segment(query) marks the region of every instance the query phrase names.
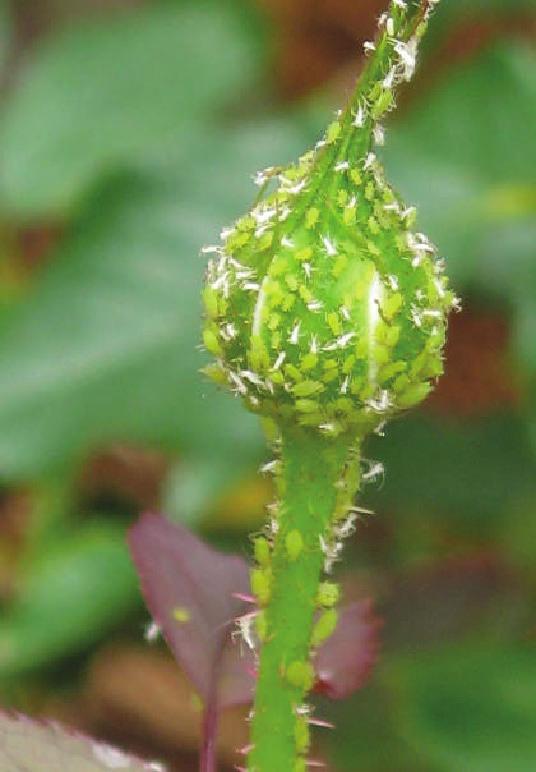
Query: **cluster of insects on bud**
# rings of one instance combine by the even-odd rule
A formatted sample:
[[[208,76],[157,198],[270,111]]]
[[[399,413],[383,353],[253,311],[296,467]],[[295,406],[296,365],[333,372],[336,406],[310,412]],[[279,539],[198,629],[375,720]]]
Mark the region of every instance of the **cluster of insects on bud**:
[[[413,75],[419,29],[409,41],[396,40],[397,19],[387,15],[379,21],[390,33],[392,55],[384,63],[381,74],[357,102],[335,118],[314,150],[304,155],[297,164],[280,171],[272,169],[257,176],[262,184],[274,175],[278,184],[275,191],[261,197],[249,213],[222,232],[222,244],[207,249],[211,254],[204,293],[206,316],[204,344],[217,360],[206,371],[214,379],[242,397],[248,409],[271,418],[279,425],[291,423],[333,436],[352,431],[362,435],[399,410],[407,409],[425,398],[442,369],[442,351],[445,340],[446,314],[457,303],[444,275],[444,266],[427,237],[414,229],[416,210],[405,205],[387,182],[375,150],[381,118],[394,106],[394,86]]]

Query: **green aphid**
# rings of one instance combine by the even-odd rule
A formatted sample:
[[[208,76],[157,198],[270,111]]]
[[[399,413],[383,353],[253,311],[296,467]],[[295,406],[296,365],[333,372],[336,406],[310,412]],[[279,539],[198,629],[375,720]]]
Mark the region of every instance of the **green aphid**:
[[[254,541],[254,555],[255,559],[259,565],[264,568],[270,566],[271,560],[271,548],[266,538],[262,537],[257,537]]]
[[[313,666],[310,662],[297,660],[292,662],[285,668],[283,668],[284,676],[287,682],[293,687],[306,692],[310,691],[315,681],[315,674]]]
[[[293,291],[297,290],[299,285],[298,278],[293,274],[288,274],[285,278],[285,282],[289,288]]]
[[[318,362],[318,355],[311,352],[309,352],[302,357],[300,361],[300,369],[304,372],[310,371],[315,368]]]
[[[295,396],[299,398],[305,398],[310,397],[324,391],[325,387],[320,381],[304,380],[294,386],[292,390]]]
[[[311,207],[306,214],[306,221],[305,219],[307,229],[311,229],[315,227],[319,220],[320,216],[320,210],[316,207]]]
[[[259,238],[257,242],[257,247],[260,251],[264,251],[268,249],[271,245],[273,241],[274,236],[273,232],[268,231]]]
[[[354,184],[356,187],[361,186],[362,182],[362,177],[361,173],[357,168],[356,170],[355,168],[350,170],[349,175],[351,180]]]
[[[258,598],[259,605],[263,606],[267,605],[271,597],[272,579],[272,575],[271,570],[264,568],[253,568],[250,572],[250,579],[252,592]]]
[[[205,310],[207,314],[208,318],[215,319],[218,317],[219,313],[219,304],[218,306],[219,298],[218,294],[210,285],[206,285],[203,291],[203,301]]]
[[[329,125],[326,134],[326,142],[329,144],[333,144],[337,140],[341,133],[341,127],[340,122],[336,121]]]
[[[297,410],[301,413],[310,414],[319,412],[319,403],[313,400],[309,399],[298,399],[295,404]]]
[[[357,211],[355,206],[348,206],[344,209],[343,216],[343,221],[346,226],[350,227],[356,224],[357,218]]]
[[[313,255],[313,251],[311,247],[304,247],[300,249],[295,253],[296,260],[302,262],[310,261]]]
[[[376,219],[372,216],[370,216],[368,220],[368,228],[371,234],[375,235],[379,234],[381,230],[379,225]]]
[[[381,303],[381,309],[383,317],[388,321],[392,320],[401,308],[403,304],[403,295],[399,292],[397,292],[385,297]]]
[[[306,427],[317,427],[321,426],[324,422],[322,414],[318,411],[310,411],[298,416],[298,422],[299,426]]]
[[[404,391],[396,395],[396,402],[399,407],[405,409],[412,407],[425,399],[430,392],[432,387],[430,383],[426,382],[421,383],[409,387]]]
[[[372,353],[374,360],[379,366],[386,365],[390,360],[390,351],[388,347],[380,344],[378,344],[373,347]]]
[[[338,622],[338,614],[336,610],[331,607],[323,612],[315,624],[312,635],[311,643],[313,647],[317,647],[326,641],[334,632]]]
[[[291,363],[285,365],[285,372],[287,376],[296,382],[299,382],[303,380],[303,374],[300,369]],[[295,392],[294,392],[295,396],[301,396]]]
[[[384,384],[400,373],[406,369],[406,363],[402,361],[398,361],[386,365],[379,370],[377,378],[380,384]]]
[[[288,558],[293,562],[297,560],[303,551],[304,547],[304,543],[302,535],[297,529],[293,529],[286,534],[285,539],[285,547]]]
[[[220,364],[216,363],[210,363],[203,368],[202,372],[215,383],[221,386],[228,386],[228,376],[226,371]]]
[[[303,716],[298,716],[296,721],[295,730],[295,736],[296,750],[298,754],[304,754],[308,752],[311,741],[310,731],[308,719]]]
[[[335,336],[339,336],[342,331],[342,325],[341,320],[339,316],[336,312],[331,312],[326,315],[326,320],[332,332]]]
[[[350,354],[345,360],[342,366],[342,370],[343,374],[348,375],[352,372],[354,367],[356,363],[356,357],[354,354]]]
[[[331,608],[338,603],[340,596],[340,589],[338,585],[332,582],[324,581],[319,586],[317,598],[317,605],[326,608]]]
[[[393,92],[389,89],[385,89],[377,97],[372,107],[372,116],[376,121],[380,118],[393,106],[394,98]]]
[[[335,278],[339,278],[347,266],[348,264],[348,257],[345,255],[339,255],[336,259],[331,270],[332,274]]]
[[[218,337],[212,328],[206,328],[203,332],[203,341],[205,346],[208,351],[218,357],[223,354],[223,350],[218,338]]]
[[[268,327],[271,331],[275,332],[278,328],[280,326],[282,317],[279,313],[273,313],[269,315],[268,323]]]

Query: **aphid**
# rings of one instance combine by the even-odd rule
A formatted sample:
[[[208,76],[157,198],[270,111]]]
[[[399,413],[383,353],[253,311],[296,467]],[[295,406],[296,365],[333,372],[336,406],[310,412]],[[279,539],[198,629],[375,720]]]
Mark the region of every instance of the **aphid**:
[[[319,586],[317,597],[317,605],[328,608],[333,607],[339,600],[340,594],[340,590],[338,585],[332,582],[324,581]]]
[[[297,529],[293,529],[285,536],[285,548],[290,561],[296,561],[302,553],[304,547],[304,543],[302,535]]]
[[[306,692],[310,690],[314,683],[315,677],[314,668],[310,662],[296,660],[292,662],[285,668],[283,670],[285,677],[289,684]]]
[[[270,599],[271,595],[272,576],[271,571],[267,568],[253,568],[250,572],[251,589],[253,593],[257,598],[260,605],[263,606],[267,605]]]
[[[308,720],[304,717],[298,717],[296,721],[294,734],[295,738],[296,750],[300,754],[306,753],[309,749],[311,740]]]
[[[311,641],[312,646],[317,647],[326,641],[332,634],[337,626],[338,618],[338,613],[333,607],[322,612],[313,629]]]
[[[265,568],[269,566],[271,561],[271,550],[268,541],[263,537],[257,537],[254,541],[254,556],[259,566]]]

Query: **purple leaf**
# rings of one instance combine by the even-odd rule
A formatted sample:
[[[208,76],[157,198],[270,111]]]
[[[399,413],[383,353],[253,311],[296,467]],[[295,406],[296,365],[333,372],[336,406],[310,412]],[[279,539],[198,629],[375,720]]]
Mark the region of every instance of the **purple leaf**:
[[[237,598],[237,594],[247,595],[249,591],[248,566],[242,558],[217,552],[208,546],[184,527],[170,522],[162,516],[147,514],[128,533],[131,551],[141,579],[143,593],[150,612],[161,629],[175,657],[204,700],[209,719],[217,709],[251,703],[253,698],[256,676],[254,655],[242,640],[233,641],[231,635],[236,617],[254,613],[254,608]],[[375,618],[370,601],[361,601],[342,608],[336,631],[319,650],[315,660],[317,675],[316,690],[334,699],[342,699],[362,687],[377,659],[379,621]]]
[[[118,749],[66,729],[55,723],[48,723],[33,721],[26,717],[0,714],[0,769],[4,772],[17,772],[21,770],[69,770],[69,772],[108,772],[112,769],[130,770],[134,772],[164,772],[165,767],[157,763],[143,762],[130,756]]]
[[[365,600],[342,607],[340,612],[338,625],[334,633],[319,650],[315,662],[317,678],[315,690],[333,699],[344,699],[362,687],[371,673],[377,659],[379,646],[378,635],[381,622],[374,615],[371,601]]]
[[[237,694],[244,692],[244,685],[240,683],[242,675],[236,656],[225,651],[231,644],[230,635],[234,627],[234,620],[245,612],[244,601],[237,599],[233,594],[250,592],[248,566],[242,558],[217,552],[204,543],[187,529],[156,514],[146,514],[131,528],[128,538],[133,558],[140,576],[143,594],[151,615],[162,630],[164,636],[176,659],[188,676],[207,706],[216,704],[218,683],[225,667],[225,694],[222,694],[224,704],[236,704],[236,699],[230,699],[232,675],[231,670],[240,675],[237,684]]]

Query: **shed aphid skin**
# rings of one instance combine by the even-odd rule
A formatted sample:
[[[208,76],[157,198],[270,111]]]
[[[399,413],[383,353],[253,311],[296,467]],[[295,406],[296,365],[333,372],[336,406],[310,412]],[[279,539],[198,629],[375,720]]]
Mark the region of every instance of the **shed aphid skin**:
[[[458,307],[432,243],[415,228],[415,207],[407,207],[388,183],[375,150],[384,143],[384,121],[396,105],[396,88],[414,75],[418,46],[437,0],[393,0],[380,20],[376,42],[365,43],[366,65],[347,108],[336,114],[317,145],[287,169],[272,167],[254,177],[261,190],[250,212],[222,232],[221,245],[205,248],[208,264],[203,296],[206,314],[203,339],[216,361],[207,368],[208,375],[240,397],[247,408],[261,416],[274,444],[277,460],[263,468],[274,476],[279,496],[264,536],[253,540],[256,564],[251,573],[252,590],[262,611],[255,638],[248,627],[243,630],[248,644],[261,638],[258,686],[252,722],[252,748],[248,757],[248,772],[307,768],[306,745],[296,711],[314,682],[310,657],[335,628],[338,591],[322,577],[340,557],[343,539],[353,534],[361,509],[350,509],[361,481],[381,480],[381,464],[359,462],[362,439],[373,430],[381,434],[387,420],[424,399],[443,370],[442,357],[449,310]]]

